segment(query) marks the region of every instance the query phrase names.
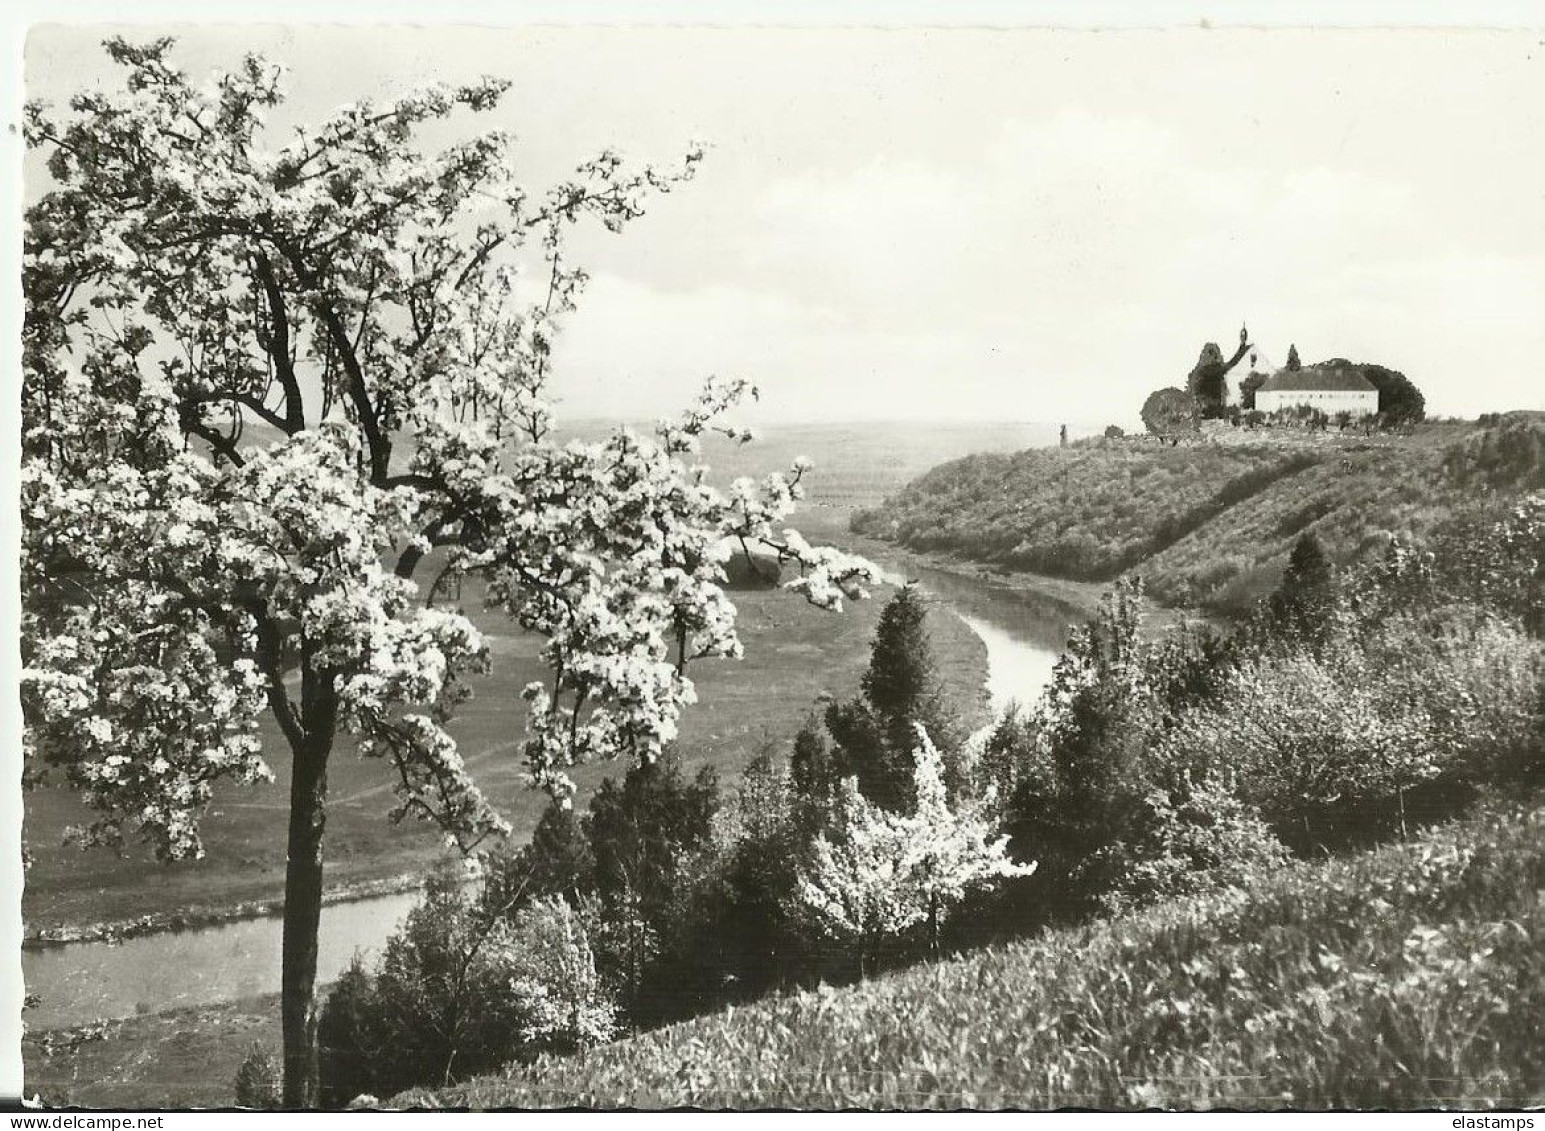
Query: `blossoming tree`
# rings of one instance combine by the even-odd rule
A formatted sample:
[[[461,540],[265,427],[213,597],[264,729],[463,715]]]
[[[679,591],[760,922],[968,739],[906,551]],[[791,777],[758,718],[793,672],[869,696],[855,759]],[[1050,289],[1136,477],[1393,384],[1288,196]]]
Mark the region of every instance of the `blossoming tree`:
[[[282,992],[286,1104],[316,1102],[315,979],[328,761],[341,731],[394,776],[398,814],[435,820],[466,849],[506,828],[467,773],[447,724],[461,674],[486,662],[485,642],[469,619],[440,607],[419,574],[486,576],[492,599],[544,643],[551,679],[527,687],[527,760],[535,780],[562,794],[565,763],[624,754],[649,759],[671,740],[693,692],[688,662],[742,651],[721,583],[720,546],[754,544],[802,567],[794,588],[832,609],[873,578],[867,564],[774,530],[798,496],[802,467],[720,493],[684,462],[711,429],[741,435],[724,418],[748,386],[711,382],[696,405],[646,437],[622,429],[600,442],[559,444],[551,438],[550,341],[586,277],[564,254],[564,233],[586,219],[616,230],[641,214],[645,199],[691,176],[699,151],[674,170],[632,169],[607,151],[546,193],[528,193],[514,180],[507,138],[492,132],[426,154],[419,128],[455,113],[493,108],[508,85],[495,79],[354,104],[277,139],[263,122],[283,100],[281,68],[255,56],[197,86],[173,66],[169,39],[138,46],[114,39],[105,48],[125,72],[123,86],[77,95],[64,113],[28,106],[26,142],[46,153],[51,186],[26,215],[22,502],[23,684],[29,779],[58,775],[82,790],[97,816],[82,839],[113,844],[136,832],[167,859],[200,855],[199,823],[216,782],[269,779],[256,719],[271,712],[291,759]]]
[[[865,799],[854,776],[841,783],[833,827],[816,838],[795,889],[795,911],[825,936],[852,943],[858,949],[861,974],[879,943],[924,926],[932,947],[937,948],[939,931],[950,911],[972,891],[989,889],[1004,879],[1030,875],[1037,866],[1016,864],[1007,855],[1007,836],[993,837],[992,796],[949,807],[942,757],[922,725],[917,723],[914,780],[916,807],[911,814],[900,814]]]

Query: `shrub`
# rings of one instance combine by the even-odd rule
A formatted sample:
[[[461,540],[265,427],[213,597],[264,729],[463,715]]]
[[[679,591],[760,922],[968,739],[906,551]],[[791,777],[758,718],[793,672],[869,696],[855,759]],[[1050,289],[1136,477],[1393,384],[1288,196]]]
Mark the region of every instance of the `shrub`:
[[[1016,854],[1041,861],[1044,874],[1038,886],[1050,890],[1043,898],[1069,904],[1086,902],[1111,889],[1120,863],[1116,847],[1126,835],[1143,793],[1139,768],[1157,717],[1140,639],[1141,585],[1135,581],[1119,581],[1103,602],[1097,617],[1074,631],[1037,708],[1034,725],[1022,731],[1032,744],[1018,755],[1024,765],[1017,773],[1018,788],[1009,813]]]
[[[277,1109],[281,1103],[281,1070],[276,1058],[261,1044],[254,1042],[251,1049],[238,1068],[234,1081],[235,1103],[240,1107],[263,1110]]]
[[[943,922],[969,892],[993,887],[1003,879],[1031,874],[1035,865],[1015,865],[1006,855],[1007,837],[996,837],[983,811],[992,807],[968,804],[952,809],[947,801],[942,759],[922,726],[918,725],[913,790],[917,802],[911,814],[900,814],[869,803],[859,792],[856,779],[848,777],[841,786],[832,829],[816,838],[808,867],[801,871],[795,890],[795,912],[817,932],[846,941],[854,947],[862,974],[883,945],[899,941],[919,929],[936,950]]]
[[[595,943],[599,964],[614,986],[632,1025],[655,1024],[712,1000],[698,972],[690,909],[712,866],[710,837],[720,801],[716,773],[710,764],[689,781],[683,773],[676,754],[668,752],[655,761],[631,767],[620,783],[606,778],[592,799],[585,826],[595,864],[595,889],[599,921]]]
[[[692,908],[694,942],[687,950],[694,963],[731,999],[755,996],[802,973],[810,952],[802,932],[788,914],[797,872],[817,825],[825,820],[831,798],[823,792],[807,797],[798,786],[791,764],[774,760],[771,747],[765,747],[748,763],[737,788],[715,816],[713,831],[713,876],[701,888]]]
[[[1459,486],[1476,486],[1493,490],[1519,489],[1535,490],[1545,486],[1545,427],[1533,420],[1518,418],[1499,418],[1481,430],[1449,445],[1444,451],[1442,464],[1445,475]]]
[[[1397,820],[1405,791],[1443,772],[1446,752],[1429,743],[1430,719],[1419,706],[1410,711],[1386,701],[1384,690],[1352,654],[1327,661],[1297,652],[1262,659],[1236,672],[1219,703],[1188,715],[1168,738],[1166,756],[1180,763],[1189,758],[1199,772],[1235,770],[1246,800],[1258,808],[1283,840],[1303,851],[1378,832],[1367,820],[1374,815],[1384,829]]]
[[[1290,853],[1253,808],[1240,799],[1235,782],[1214,773],[1198,777],[1182,772],[1165,785],[1153,784],[1142,801],[1128,837],[1116,848],[1115,882],[1101,897],[1102,906],[1114,913],[1220,887],[1243,887],[1286,866]]]
[[[726,587],[733,590],[752,590],[776,588],[782,578],[782,565],[774,554],[746,553],[736,551],[722,565],[726,575]]]
[[[513,1059],[543,1051],[568,1051],[607,1039],[613,1031],[613,1008],[600,983],[586,931],[573,910],[562,899],[540,900],[522,906],[510,917],[491,915],[453,872],[439,872],[427,883],[424,897],[389,941],[373,976],[357,960],[328,999],[318,1037],[329,1053],[322,1061],[327,1100],[341,1105],[362,1092],[389,1094],[417,1084],[442,1084],[463,1076],[493,1070]]]
[[[1438,531],[1429,582],[1439,584],[1457,600],[1472,602],[1518,622],[1531,636],[1545,636],[1545,495],[1536,493],[1499,507],[1494,504],[1455,518]]]
[[[1103,434],[1106,439],[1113,440],[1118,440],[1124,438],[1126,432],[1119,426],[1113,424],[1106,427]]]
[[[374,982],[357,952],[323,1003],[318,1024],[318,1038],[321,1105],[326,1108],[341,1108],[356,1097],[384,1084],[391,1088],[394,1069],[383,1063],[390,1031],[379,1031]]]

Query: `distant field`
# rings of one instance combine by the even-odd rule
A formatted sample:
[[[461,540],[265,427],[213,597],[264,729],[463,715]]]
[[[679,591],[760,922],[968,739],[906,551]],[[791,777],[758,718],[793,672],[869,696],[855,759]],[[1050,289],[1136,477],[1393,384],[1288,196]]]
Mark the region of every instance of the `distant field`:
[[[416,1091],[393,1101],[457,1107],[1003,1108],[1463,1108],[1526,1107],[1545,1103],[1545,903],[1545,809],[1490,812],[1357,857],[1297,865],[1239,891],[1179,901],[1139,914],[1060,931],[838,989],[824,988],[764,1000],[597,1048],[582,1057],[550,1058],[435,1093]]]
[[[808,503],[819,506],[872,506],[912,479],[943,462],[977,452],[1010,452],[1057,443],[1057,425],[1032,423],[972,424],[897,423],[782,425],[757,430],[756,441],[739,446],[716,434],[705,439],[700,460],[711,469],[710,479],[721,486],[741,475],[761,476],[774,471],[787,471],[797,456],[808,456],[815,466],[805,479]],[[595,420],[577,424],[563,432],[588,439],[597,437],[616,425]],[[1088,431],[1072,429],[1074,438]]]
[[[265,723],[264,736],[278,780],[269,786],[218,789],[205,826],[207,857],[201,861],[159,866],[137,845],[121,858],[102,850],[83,852],[60,844],[63,829],[87,816],[78,798],[63,789],[43,789],[26,795],[26,836],[34,858],[23,900],[24,920],[30,929],[74,927],[156,913],[208,911],[277,896],[282,892],[288,760],[276,731]],[[735,592],[747,654],[745,661],[702,663],[693,670],[701,701],[685,714],[680,749],[688,767],[712,760],[731,776],[765,739],[784,739],[797,729],[818,693],[850,694],[864,665],[883,594],[834,617],[780,592]],[[899,425],[770,429],[765,439],[741,448],[713,438],[703,452],[719,480],[785,468],[800,454],[817,463],[809,481],[813,503],[792,521],[815,540],[841,540],[851,502],[871,503],[934,462],[983,446],[1016,447],[1056,437],[1046,426],[1014,425],[972,427]],[[517,689],[541,674],[531,639],[513,635],[497,616],[474,606],[467,609],[487,633],[495,634],[494,672],[478,681],[454,728],[478,780],[523,837],[533,828],[545,798],[526,787],[518,750],[521,727]],[[330,888],[416,872],[442,851],[438,835],[416,823],[394,828],[385,818],[393,802],[386,766],[358,759],[344,742],[331,763],[326,879]],[[956,618],[940,615],[932,631],[946,663],[946,676],[967,698],[980,698],[986,656],[979,641]],[[585,794],[619,766],[582,766],[573,775]]]

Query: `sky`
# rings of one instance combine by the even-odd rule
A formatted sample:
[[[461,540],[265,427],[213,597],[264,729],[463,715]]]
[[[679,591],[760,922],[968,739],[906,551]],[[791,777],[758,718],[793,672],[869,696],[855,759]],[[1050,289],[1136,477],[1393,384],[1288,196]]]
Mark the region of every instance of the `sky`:
[[[1293,343],[1306,363],[1339,355],[1402,369],[1427,393],[1429,413],[1464,415],[1545,405],[1545,33],[1524,31],[1054,30],[750,28],[191,26],[169,29],[180,36],[176,59],[197,78],[253,49],[289,65],[291,100],[275,129],[421,82],[499,74],[515,83],[502,108],[476,123],[513,132],[522,174],[538,189],[605,145],[640,161],[672,162],[696,138],[711,145],[699,175],[618,236],[590,232],[573,245],[592,278],[557,347],[556,370],[569,416],[657,417],[684,405],[707,374],[749,377],[764,393],[751,422],[889,420],[1133,422],[1147,392],[1183,381],[1206,340],[1232,348],[1245,322],[1264,364],[1281,364]],[[28,97],[57,100],[112,75],[98,44],[110,28],[46,26],[32,29],[25,58]]]

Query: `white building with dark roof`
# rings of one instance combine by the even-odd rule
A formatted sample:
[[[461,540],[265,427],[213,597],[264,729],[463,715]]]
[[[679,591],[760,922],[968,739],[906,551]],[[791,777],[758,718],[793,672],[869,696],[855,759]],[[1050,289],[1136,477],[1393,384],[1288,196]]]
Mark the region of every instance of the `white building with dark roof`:
[[[1369,380],[1353,368],[1309,366],[1297,370],[1279,369],[1268,378],[1255,393],[1255,408],[1266,413],[1302,406],[1318,409],[1330,417],[1345,410],[1355,417],[1377,414],[1379,407],[1379,392]]]

